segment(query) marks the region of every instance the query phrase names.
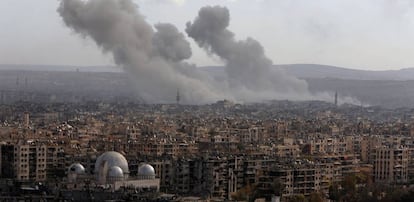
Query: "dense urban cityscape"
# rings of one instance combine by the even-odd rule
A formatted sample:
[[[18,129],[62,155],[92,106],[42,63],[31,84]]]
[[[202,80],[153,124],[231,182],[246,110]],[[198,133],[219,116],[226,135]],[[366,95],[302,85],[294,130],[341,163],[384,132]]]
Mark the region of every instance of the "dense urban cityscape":
[[[411,0],[319,1],[293,0],[109,0],[1,0],[0,5],[1,23],[0,52],[0,202],[130,202],[134,201],[173,202],[209,202],[230,201],[255,202],[414,202],[414,56],[414,5]]]
[[[108,103],[97,102],[79,103],[41,103],[17,102],[12,105],[4,104],[0,105],[1,134],[1,197],[2,201],[26,200],[41,201],[51,200],[62,201],[101,201],[108,200],[131,201],[139,200],[150,201],[317,201],[402,201],[412,200],[414,192],[410,186],[414,179],[414,134],[413,109],[388,109],[336,104],[317,101],[296,102],[286,101],[271,101],[260,104],[239,104],[225,100],[209,105],[155,104],[151,105],[128,102]]]

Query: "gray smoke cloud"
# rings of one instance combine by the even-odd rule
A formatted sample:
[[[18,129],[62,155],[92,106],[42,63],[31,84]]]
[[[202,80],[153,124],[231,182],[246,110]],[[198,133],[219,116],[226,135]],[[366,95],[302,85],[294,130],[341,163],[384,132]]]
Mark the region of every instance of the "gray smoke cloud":
[[[191,50],[189,44],[181,33],[171,24],[155,24],[156,32],[152,27],[139,12],[136,5],[130,0],[91,0],[87,1],[77,0],[62,0],[58,9],[58,12],[61,16],[65,24],[84,37],[88,37],[94,40],[98,46],[100,46],[104,52],[108,52],[112,54],[116,64],[124,68],[131,76],[136,84],[137,89],[141,98],[148,102],[171,102],[175,100],[176,89],[180,89],[183,102],[205,103],[221,99],[225,96],[214,87],[209,84],[207,80],[208,76],[201,76],[197,69],[190,65],[180,62],[191,56]]]
[[[199,15],[192,23],[187,23],[186,33],[211,54],[216,54],[225,62],[226,75],[222,75],[220,79],[213,77],[200,70],[194,65],[185,62],[192,54],[190,45],[183,34],[172,24],[162,23],[151,26],[140,13],[136,4],[129,0],[61,0],[58,12],[66,25],[85,38],[92,38],[104,52],[112,54],[115,62],[131,75],[141,98],[148,102],[174,102],[177,89],[179,88],[183,103],[199,104],[213,102],[224,99],[239,101],[261,101],[271,99],[314,99],[308,92],[306,82],[288,75],[281,70],[272,67],[272,61],[265,56],[264,50],[259,42],[251,38],[241,41],[237,41],[233,33],[228,30],[230,16],[228,9],[221,7],[205,7],[200,10]]]
[[[193,23],[187,22],[186,32],[192,38],[202,47],[210,53],[219,56],[226,64],[226,70],[230,87],[234,89],[244,89],[248,91],[259,93],[264,92],[271,97],[287,98],[308,96],[307,83],[304,81],[288,75],[280,69],[273,67],[273,62],[266,57],[263,46],[257,41],[251,38],[245,40],[237,41],[234,34],[228,28],[230,21],[230,15],[227,8],[218,6],[208,6],[201,9]]]
[[[189,42],[185,40],[185,36],[181,33],[178,30],[174,25],[165,23],[160,23],[155,25],[157,32],[153,37],[153,44],[155,47],[155,53],[157,53],[164,58],[171,61],[175,62],[179,62],[186,59],[190,58],[192,54],[190,44]]]

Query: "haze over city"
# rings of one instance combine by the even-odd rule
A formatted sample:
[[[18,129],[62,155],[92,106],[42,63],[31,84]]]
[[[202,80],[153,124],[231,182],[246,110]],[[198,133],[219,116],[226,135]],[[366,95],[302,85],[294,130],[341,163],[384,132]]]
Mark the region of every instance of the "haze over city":
[[[126,72],[129,81],[127,87],[119,92],[133,91],[136,98],[149,103],[176,103],[175,94],[180,94],[181,104],[203,104],[225,99],[241,103],[258,102],[273,100],[319,100],[331,102],[337,93],[339,103],[378,105],[390,107],[409,106],[414,95],[409,89],[414,76],[410,68],[413,60],[410,56],[413,27],[412,3],[403,0],[393,1],[312,1],[248,1],[244,0],[214,1],[129,0],[125,1],[44,1],[40,2],[24,1],[1,1],[2,19],[7,27],[3,32],[0,61],[1,69],[22,70],[65,71],[70,69],[83,71]],[[400,71],[378,71],[385,69],[399,70],[408,67]],[[119,76],[109,80],[116,83]],[[2,90],[10,90],[7,83]],[[390,92],[395,99],[387,99]],[[359,68],[371,71],[354,71]],[[25,12],[26,7],[34,8]],[[381,88],[368,88],[381,85]],[[334,66],[322,66],[327,63]],[[379,84],[373,80],[382,80]],[[103,84],[96,84],[98,89]]]
[[[410,0],[18,0],[0,0],[0,147],[0,201],[81,201],[210,202],[214,201],[279,202],[394,202],[414,201],[414,56],[414,1]]]
[[[207,0],[178,1],[160,0],[142,0],[133,2],[139,5],[139,10],[151,25],[161,22],[174,24],[180,32],[184,32],[186,23],[194,18],[201,7],[208,5],[218,5],[225,6],[230,10],[231,18],[229,29],[236,33],[236,39],[244,39],[250,37],[258,40],[263,46],[268,57],[276,64],[291,64],[302,63],[325,64],[350,68],[376,70],[397,69],[414,66],[414,60],[412,56],[414,39],[414,7],[411,0],[367,0],[363,1],[349,0],[328,1],[324,0],[309,1],[301,0],[286,1],[282,0]],[[73,65],[85,66],[92,65],[115,65],[112,57],[107,54],[103,54],[91,39],[82,39],[65,27],[56,11],[60,1],[54,0],[33,1],[29,0],[16,1],[12,0],[4,0],[0,2],[1,23],[3,27],[0,40],[0,64],[28,64]],[[186,37],[190,43],[193,54],[189,61],[200,66],[224,64],[216,57],[210,57],[196,45],[194,41]]]

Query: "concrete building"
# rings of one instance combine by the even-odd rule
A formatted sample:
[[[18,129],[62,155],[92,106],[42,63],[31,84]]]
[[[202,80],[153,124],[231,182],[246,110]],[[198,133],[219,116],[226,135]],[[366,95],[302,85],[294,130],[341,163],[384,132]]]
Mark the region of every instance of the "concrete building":
[[[408,149],[403,147],[395,148],[384,147],[380,147],[375,150],[374,172],[375,182],[383,182],[393,184],[400,184],[408,182],[408,169],[410,154]]]
[[[2,177],[9,178],[13,178],[22,181],[45,181],[47,177],[46,173],[47,169],[47,145],[39,145],[32,142],[30,143],[26,142],[21,144],[11,145],[2,145],[1,153],[2,159]]]

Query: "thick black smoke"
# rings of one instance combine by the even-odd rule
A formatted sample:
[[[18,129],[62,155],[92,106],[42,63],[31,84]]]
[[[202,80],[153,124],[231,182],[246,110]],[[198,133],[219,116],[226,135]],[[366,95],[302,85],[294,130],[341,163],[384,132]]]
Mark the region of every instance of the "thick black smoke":
[[[266,99],[309,99],[306,82],[287,75],[282,71],[271,66],[273,62],[265,56],[263,47],[256,40],[249,38],[243,41],[236,41],[233,33],[228,30],[229,20],[229,12],[226,8],[218,7],[206,7],[201,9],[198,16],[193,23],[188,23],[186,31],[198,44],[209,52],[218,55],[226,64],[226,74],[220,80],[214,79],[196,67],[185,62],[192,54],[190,45],[174,25],[162,23],[151,26],[139,12],[137,6],[130,0],[61,0],[58,11],[66,25],[84,37],[93,39],[104,52],[111,53],[116,64],[124,68],[135,81],[140,97],[149,102],[174,102],[176,93],[179,88],[183,102],[194,104],[212,102],[222,99],[227,99],[239,101],[262,101]]]

